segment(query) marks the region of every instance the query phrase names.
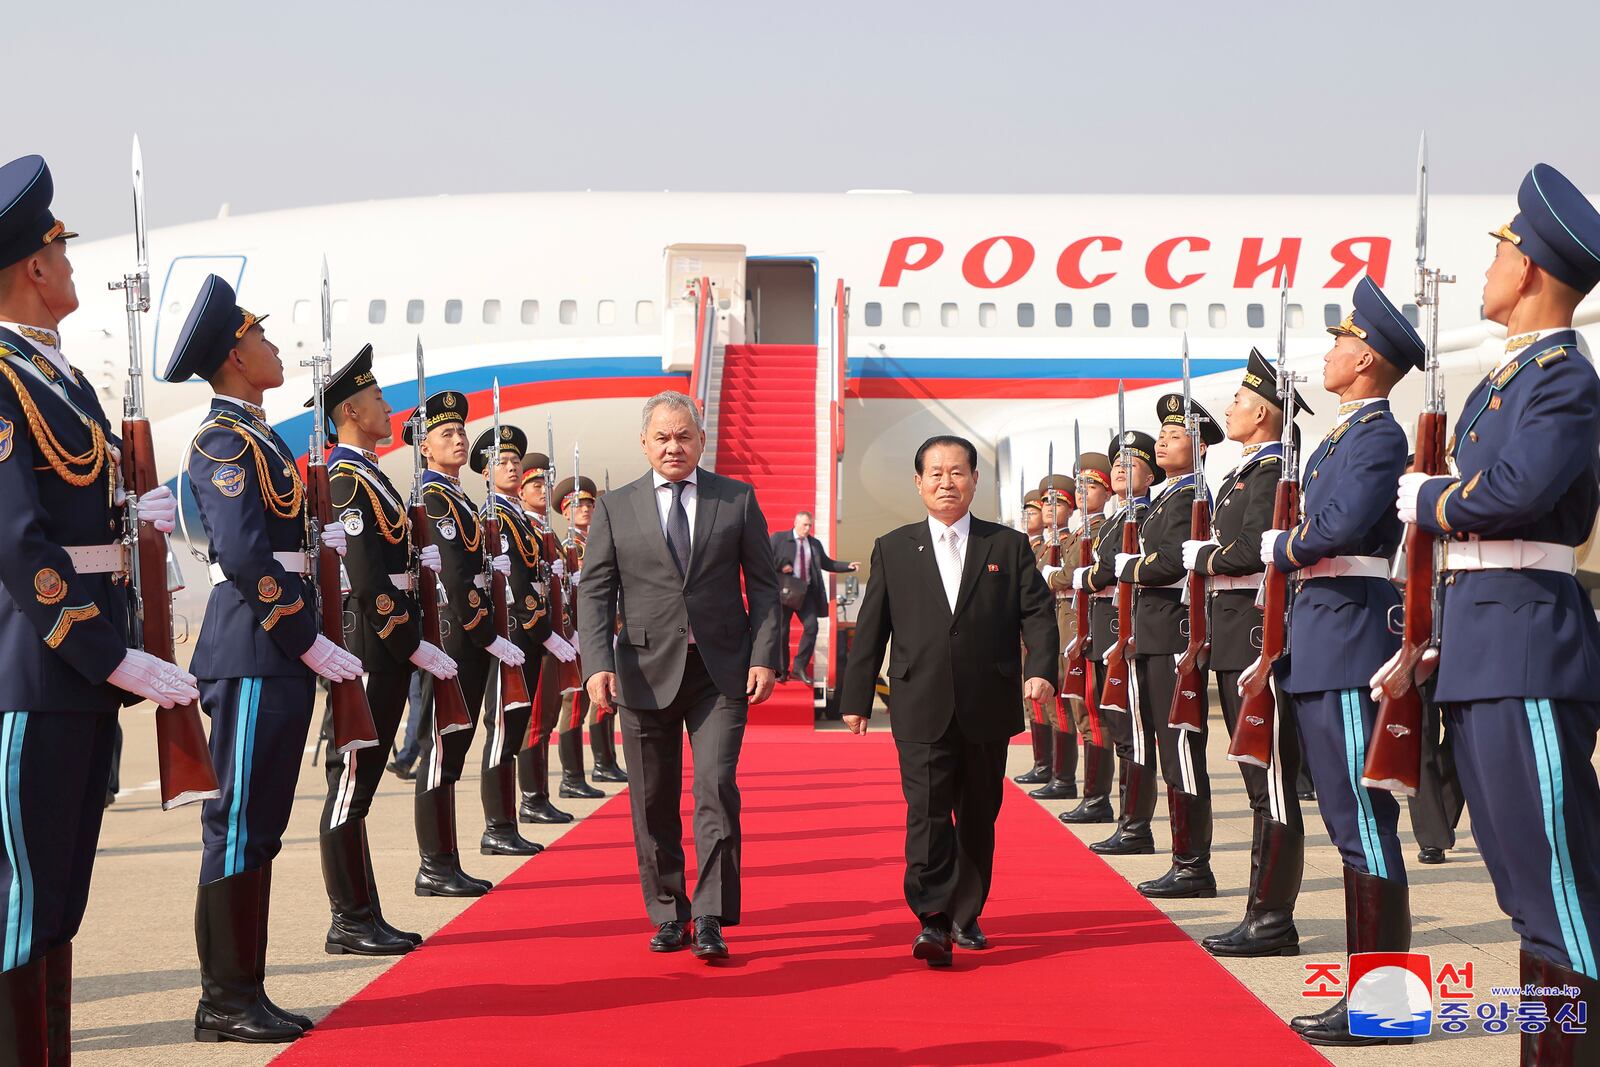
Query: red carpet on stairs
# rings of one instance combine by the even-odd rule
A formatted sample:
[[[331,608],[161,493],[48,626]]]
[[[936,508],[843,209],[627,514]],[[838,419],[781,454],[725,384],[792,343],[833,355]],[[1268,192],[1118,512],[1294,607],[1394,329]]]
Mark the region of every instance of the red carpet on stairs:
[[[727,931],[733,957],[710,967],[687,954],[651,954],[632,847],[627,799],[619,796],[511,876],[288,1049],[279,1064],[625,1064],[772,1067],[883,1065],[890,1067],[1014,1063],[1292,1065],[1325,1063],[1258,1000],[1040,807],[1009,787],[1000,822],[995,888],[982,922],[993,943],[987,952],[957,952],[954,968],[936,972],[909,957],[915,926],[901,895],[904,812],[893,745],[887,736],[813,735],[808,729],[752,728],[741,763],[744,839],[744,923]]]
[[[771,531],[789,528],[798,510],[815,511],[818,490],[817,459],[819,416],[816,399],[819,348],[807,345],[731,345],[726,348],[716,431],[716,472],[753,484]],[[751,710],[751,723],[811,724],[813,717],[812,689],[800,684],[781,685],[770,700]],[[792,624],[791,657],[799,640],[799,626]]]

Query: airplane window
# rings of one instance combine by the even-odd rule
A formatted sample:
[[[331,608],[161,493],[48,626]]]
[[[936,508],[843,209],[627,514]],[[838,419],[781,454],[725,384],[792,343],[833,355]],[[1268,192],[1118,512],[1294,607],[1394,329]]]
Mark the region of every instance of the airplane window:
[[[485,299],[482,306],[482,321],[486,324],[499,324],[501,316],[501,302],[496,299]]]
[[[521,323],[525,325],[533,325],[539,322],[539,302],[535,300],[522,300],[520,314]]]
[[[902,317],[903,325],[907,327],[920,327],[920,304],[913,302],[903,304]]]
[[[1095,327],[1100,328],[1110,327],[1111,319],[1110,305],[1106,303],[1096,303],[1093,308],[1093,322]]]
[[[445,308],[445,322],[448,324],[460,324],[462,317],[462,302],[458,299],[452,299],[446,301]]]
[[[1183,329],[1188,327],[1189,318],[1186,304],[1172,304],[1169,310],[1169,320],[1172,328]]]
[[[370,324],[381,324],[385,321],[386,315],[386,301],[379,299],[369,301],[369,309],[368,316]]]
[[[424,312],[424,301],[417,299],[408,300],[407,307],[406,316],[408,324],[417,324],[423,322]]]
[[[951,328],[959,325],[959,317],[958,304],[951,302],[941,304],[940,318],[942,327]]]
[[[636,325],[645,326],[653,326],[656,322],[655,310],[652,301],[645,300],[636,302],[635,317]]]
[[[573,325],[576,321],[576,300],[561,300],[558,309],[558,320],[563,325]]]
[[[877,327],[882,325],[882,304],[877,302],[869,302],[865,305],[864,324],[869,327]]]
[[[1018,303],[1017,308],[1017,326],[1029,329],[1035,325],[1035,312],[1034,305],[1030,303]]]
[[[1226,307],[1218,302],[1208,306],[1208,321],[1211,329],[1225,329],[1227,325],[1227,314]]]
[[[1247,327],[1253,329],[1263,328],[1265,324],[1264,308],[1262,304],[1252,303],[1247,306]]]
[[[1287,307],[1287,324],[1290,329],[1298,329],[1304,326],[1304,312],[1302,306],[1298,304],[1289,304]]]
[[[349,322],[350,304],[348,300],[341,299],[333,301],[331,306],[332,320],[335,324],[345,324]]]
[[[1072,307],[1070,303],[1056,303],[1054,312],[1055,318],[1055,325],[1060,328],[1070,328],[1072,325]]]
[[[1149,324],[1149,308],[1147,304],[1141,303],[1137,303],[1132,306],[1131,317],[1132,325],[1136,328],[1146,328]]]
[[[979,304],[979,326],[986,328],[993,328],[997,322],[996,304],[984,302]]]
[[[1419,326],[1419,313],[1417,305],[1412,303],[1405,303],[1402,308],[1402,313],[1404,317],[1414,328]]]
[[[597,306],[597,322],[601,325],[614,325],[616,317],[616,305],[614,300],[600,300]]]
[[[1326,304],[1324,307],[1324,322],[1326,327],[1334,327],[1340,324],[1342,318],[1340,304]]]
[[[311,300],[299,300],[294,302],[292,310],[292,321],[296,324],[308,324],[311,320]]]

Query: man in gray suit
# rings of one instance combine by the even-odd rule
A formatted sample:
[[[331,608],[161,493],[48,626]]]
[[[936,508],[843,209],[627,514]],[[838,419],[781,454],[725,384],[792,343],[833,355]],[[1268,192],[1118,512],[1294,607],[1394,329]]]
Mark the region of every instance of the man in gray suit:
[[[780,652],[778,585],[764,518],[750,485],[697,468],[706,440],[698,409],[686,394],[665,391],[646,401],[640,442],[652,472],[599,498],[594,511],[579,594],[579,622],[587,691],[595,706],[619,708],[627,765],[633,773],[629,791],[637,856],[648,915],[659,926],[650,944],[652,951],[673,952],[689,945],[688,922],[693,918],[693,953],[702,960],[727,958],[721,926],[738,924],[740,913],[740,800],[735,775],[749,706],[763,702],[772,692]],[[692,899],[687,894],[680,810],[682,737],[686,726],[694,759],[695,844],[700,874]]]

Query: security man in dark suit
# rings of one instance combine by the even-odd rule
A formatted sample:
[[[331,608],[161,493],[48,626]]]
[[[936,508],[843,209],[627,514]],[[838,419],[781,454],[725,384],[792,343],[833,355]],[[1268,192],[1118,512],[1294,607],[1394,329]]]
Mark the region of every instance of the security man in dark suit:
[[[178,667],[127,646],[128,603],[119,548],[126,516],[118,498],[118,440],[92,388],[61,354],[60,320],[79,306],[64,242],[74,236],[53,216],[53,177],[41,156],[27,156],[0,167],[0,496],[0,536],[7,548],[0,560],[0,744],[0,1010],[0,1062],[66,1065],[71,1055],[72,941],[84,916],[114,750],[118,707],[149,698],[167,708],[197,699],[196,679]],[[159,488],[138,500],[140,519],[170,532],[176,498]]]
[[[819,617],[828,610],[830,601],[823,577],[824,573],[845,573],[859,570],[859,563],[835,560],[829,557],[819,539],[812,535],[813,515],[803,510],[795,515],[793,528],[772,533],[771,540],[774,564],[779,573],[793,575],[805,584],[805,598],[797,608],[783,607],[782,667],[779,673],[779,682],[787,681],[791,675],[787,637],[792,617],[798,615],[802,626],[802,636],[794,658],[793,676],[806,685],[813,685],[812,666]]]
[[[1574,987],[1592,1015],[1600,994],[1600,790],[1591,761],[1600,722],[1600,635],[1590,598],[1574,576],[1576,549],[1590,538],[1600,500],[1600,381],[1572,321],[1574,308],[1600,281],[1600,218],[1588,198],[1553,167],[1537,163],[1520,185],[1517,217],[1494,233],[1499,242],[1482,293],[1485,317],[1508,328],[1503,360],[1467,397],[1449,447],[1453,469],[1450,477],[1405,476],[1399,488],[1399,517],[1447,539],[1442,637],[1435,699],[1444,707],[1477,840],[1501,903],[1521,937],[1521,980],[1542,987]],[[1523,1063],[1572,1064],[1600,1062],[1600,1032],[1591,1016],[1585,1034],[1566,1033],[1560,1024],[1524,1037]],[[1566,997],[1541,997],[1551,1017],[1574,1006]]]
[[[907,806],[905,896],[923,926],[913,943],[913,955],[932,966],[950,965],[952,936],[964,948],[983,949],[988,942],[977,921],[991,888],[996,819],[1004,793],[1004,771],[1010,737],[1022,731],[1021,699],[1052,701],[1059,653],[1052,600],[1024,534],[975,517],[969,511],[978,484],[976,448],[964,438],[942,435],[928,439],[915,454],[916,482],[927,516],[877,539],[840,695],[845,724],[858,735],[867,732],[878,668],[887,649],[896,710],[891,719]],[[1015,655],[1019,640],[1028,648],[1025,665]]]
[[[485,546],[477,507],[460,485],[459,474],[469,459],[465,425],[468,411],[466,396],[448,389],[427,398],[423,409],[425,437],[421,447],[428,466],[422,477],[422,495],[432,528],[430,541],[440,549],[439,584],[446,602],[439,613],[446,653],[458,663],[458,676],[473,728],[441,735],[434,712],[432,679],[424,678],[425,717],[421,730],[421,754],[416,782],[415,817],[421,862],[414,886],[418,896],[479,896],[491,889],[491,883],[464,874],[457,849],[455,784],[459,781],[482,707],[491,657],[509,665],[521,667],[526,656],[513,642],[495,635],[486,576],[486,557],[502,574],[509,571],[511,561],[494,546]],[[408,419],[403,435],[410,444],[413,423]]]
[[[619,780],[615,752],[614,723],[610,713],[593,709],[586,693],[581,688],[562,693],[558,732],[558,752],[562,770],[558,794],[563,799],[601,799],[608,795],[587,782],[583,757],[584,727],[587,720],[593,734],[597,779]],[[574,590],[573,602],[566,605],[568,613],[576,617],[576,586],[580,582],[586,543],[598,494],[597,486],[590,477],[581,476],[564,478],[555,491],[556,504],[567,525],[567,536],[563,544],[564,558]]]
[[[413,592],[412,554],[407,501],[380,469],[376,448],[391,441],[391,410],[372,371],[372,345],[367,345],[324,384],[323,400],[336,444],[327,457],[331,504],[347,538],[344,567],[349,589],[344,601],[345,647],[361,660],[366,676],[366,696],[377,730],[378,746],[342,752],[328,744],[325,758],[328,792],[320,824],[322,870],[333,917],[325,945],[327,952],[366,955],[404,954],[421,943],[420,935],[396,929],[383,919],[365,823],[405,706],[415,670],[446,679],[456,674],[456,664],[443,650],[421,639],[420,614]],[[429,545],[422,562],[438,570],[438,549]]]
[[[1203,714],[1199,731],[1170,727],[1168,720],[1175,690],[1177,657],[1187,648],[1187,609],[1183,602],[1185,573],[1181,546],[1188,537],[1197,478],[1197,461],[1186,426],[1182,394],[1172,393],[1157,399],[1157,415],[1161,426],[1155,447],[1156,462],[1167,478],[1140,525],[1141,556],[1118,556],[1114,562],[1122,579],[1136,583],[1135,638],[1135,681],[1142,728],[1157,747],[1166,788],[1172,835],[1172,864],[1166,875],[1137,885],[1144,896],[1162,898],[1215,896],[1215,880],[1209,866],[1212,831],[1211,789],[1206,764],[1207,716]],[[1199,403],[1190,401],[1200,426],[1201,452],[1224,439],[1221,428]],[[1208,687],[1201,690],[1202,709],[1206,709]]]
[[[1024,700],[1024,716],[1029,728],[1032,757],[1032,764],[1029,769],[1013,777],[1013,781],[1022,785],[1041,785],[1050,782],[1052,767],[1052,730],[1043,708]],[[1042,491],[1036,488],[1027,491],[1022,499],[1023,532],[1028,536],[1030,547],[1042,572],[1046,566],[1048,548],[1045,541]]]
[[[1211,660],[1227,730],[1235,730],[1242,701],[1238,686],[1241,675],[1260,656],[1262,613],[1256,602],[1265,567],[1260,558],[1261,533],[1271,528],[1276,490],[1282,475],[1282,419],[1275,366],[1252,348],[1241,385],[1225,413],[1227,436],[1244,446],[1242,461],[1223,478],[1214,500],[1211,539],[1184,541],[1184,566],[1209,577]],[[1274,753],[1268,770],[1238,762],[1253,815],[1250,886],[1244,917],[1232,930],[1202,939],[1203,947],[1218,956],[1294,955],[1298,950],[1298,934],[1292,917],[1303,873],[1304,823],[1295,787],[1302,752],[1292,702],[1279,689]],[[1296,410],[1310,412],[1296,391]]]
[[[305,490],[296,465],[296,453],[269,425],[261,405],[265,392],[283,384],[283,364],[256,315],[238,306],[232,286],[211,274],[200,288],[162,379],[175,383],[203,377],[217,394],[190,447],[186,470],[208,538],[212,589],[190,666],[199,680],[202,708],[211,718],[210,746],[222,791],[220,799],[205,802],[202,819],[203,845],[195,925],[203,989],[195,1020],[196,1040],[291,1041],[310,1028],[310,1019],[278,1010],[263,991],[272,859],[281,848],[311,717],[316,674],[334,682],[361,677],[360,660],[320,634],[306,542]],[[343,554],[346,530],[334,522],[323,531],[323,542]]]
[[[1094,654],[1099,665],[1117,640],[1119,622],[1114,598],[1118,581],[1116,557],[1120,554],[1123,530],[1131,506],[1134,523],[1141,523],[1148,515],[1150,488],[1166,477],[1155,462],[1155,438],[1141,431],[1127,431],[1119,437],[1113,437],[1108,450],[1112,488],[1117,497],[1095,536],[1095,564],[1074,569],[1073,588],[1091,594],[1091,623]],[[1115,855],[1154,853],[1151,819],[1155,808],[1155,755],[1151,750],[1153,739],[1145,728],[1137,701],[1131,701],[1127,713],[1102,708],[1118,756],[1121,811],[1111,836],[1089,847],[1097,853]],[[1130,461],[1120,460],[1125,448]]]
[[[1293,531],[1267,530],[1261,538],[1262,562],[1292,574],[1298,588],[1291,607],[1289,663],[1278,684],[1293,697],[1304,749],[1324,823],[1344,862],[1348,951],[1408,951],[1411,932],[1408,887],[1397,831],[1398,805],[1390,792],[1362,787],[1360,777],[1377,712],[1368,687],[1373,674],[1398,648],[1398,595],[1388,576],[1401,535],[1391,490],[1404,468],[1408,449],[1403,431],[1392,415],[1387,396],[1408,370],[1423,365],[1422,338],[1368,277],[1354,291],[1352,314],[1329,331],[1338,339],[1324,359],[1323,387],[1341,398],[1336,424],[1306,460],[1301,472],[1302,520]],[[1376,1044],[1396,1040],[1351,1036],[1344,998],[1325,1012],[1292,1019],[1291,1024],[1307,1041],[1318,1044]]]
[[[1043,706],[1048,734],[1048,772],[1046,781],[1040,788],[1028,791],[1030,796],[1040,799],[1073,799],[1078,797],[1077,777],[1079,732],[1088,729],[1086,705],[1080,700],[1066,700],[1062,695],[1065,683],[1065,659],[1060,659],[1056,685],[1057,697],[1051,705]],[[1051,568],[1049,559],[1053,552],[1060,561],[1077,560],[1079,536],[1070,529],[1070,517],[1077,509],[1074,478],[1064,474],[1051,474],[1042,479],[1038,487],[1044,536],[1034,549],[1042,574]],[[1060,591],[1052,588],[1058,632],[1058,655],[1070,645],[1076,636],[1076,620],[1072,604],[1070,584]],[[1058,717],[1058,710],[1065,710],[1065,715]]]

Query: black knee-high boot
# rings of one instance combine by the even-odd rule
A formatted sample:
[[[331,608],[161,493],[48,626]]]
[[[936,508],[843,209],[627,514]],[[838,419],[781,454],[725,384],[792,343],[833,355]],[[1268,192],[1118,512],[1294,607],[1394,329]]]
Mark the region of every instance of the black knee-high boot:
[[[484,895],[491,887],[491,883],[468,876],[461,869],[457,847],[455,816],[455,786],[447,784],[416,795],[415,806],[416,827],[421,861],[414,885],[415,895],[472,897]]]
[[[392,934],[378,924],[367,878],[363,820],[352,819],[320,835],[321,865],[331,911],[331,923],[325,941],[325,951],[331,954],[352,954],[374,956],[404,954],[416,946],[410,940]]]
[[[1051,727],[1048,723],[1030,722],[1030,737],[1032,745],[1033,765],[1030,770],[1012,778],[1017,784],[1035,785],[1047,782],[1049,778],[1051,753],[1050,744]]]
[[[559,745],[562,773],[559,789],[559,797],[567,799],[597,799],[607,797],[606,793],[589,785],[585,777],[583,758],[583,732],[581,725],[559,734]]]
[[[202,990],[194,1021],[194,1039],[201,1041],[237,1041],[251,1043],[275,1043],[292,1041],[306,1032],[303,1026],[270,1009],[263,995],[260,967],[262,960],[262,897],[263,869],[249,870],[198,887],[196,913],[196,943],[201,969]]]
[[[516,769],[511,762],[505,762],[485,770],[481,779],[481,795],[485,818],[485,829],[480,842],[480,853],[486,855],[533,856],[544,850],[543,846],[524,838],[517,828]]]
[[[1083,800],[1072,810],[1061,814],[1059,818],[1065,823],[1109,823],[1115,821],[1115,814],[1109,799],[1109,795],[1114,775],[1114,757],[1111,749],[1102,747],[1085,740],[1083,756],[1084,776]]]
[[[522,751],[518,757],[520,782],[522,793],[518,816],[521,823],[540,824],[558,824],[572,822],[575,816],[554,807],[550,802],[548,791],[549,773],[549,741],[547,736],[537,744]]]

